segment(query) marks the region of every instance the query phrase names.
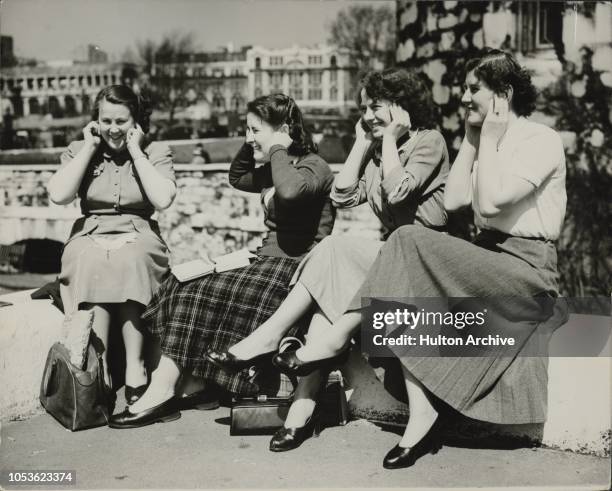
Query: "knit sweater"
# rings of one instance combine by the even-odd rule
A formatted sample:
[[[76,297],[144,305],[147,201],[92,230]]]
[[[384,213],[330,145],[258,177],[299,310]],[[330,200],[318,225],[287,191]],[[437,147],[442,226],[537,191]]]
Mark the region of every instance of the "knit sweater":
[[[332,231],[335,218],[335,210],[332,206],[329,195],[333,181],[333,174],[327,163],[319,156],[312,153],[296,158],[289,155],[286,148],[279,145],[273,146],[270,151],[270,161],[256,168],[251,145],[244,144],[232,162],[229,171],[229,181],[232,186],[243,191],[260,193],[265,215],[264,222],[269,231],[257,253],[261,256],[301,258],[319,242]]]

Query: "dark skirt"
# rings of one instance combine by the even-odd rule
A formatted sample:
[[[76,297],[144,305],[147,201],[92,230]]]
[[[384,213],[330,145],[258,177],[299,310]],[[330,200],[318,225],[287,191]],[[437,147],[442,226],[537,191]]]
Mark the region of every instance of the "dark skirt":
[[[143,314],[143,318],[152,334],[159,338],[162,353],[175,361],[181,369],[191,371],[195,376],[202,377],[233,393],[247,395],[257,393],[259,388],[249,377],[248,369],[235,374],[229,374],[206,361],[203,354],[206,349],[224,350],[248,336],[275,312],[289,292],[289,282],[298,265],[297,261],[288,258],[260,257],[249,266],[221,273],[217,273],[181,284],[171,275],[163,282]]]
[[[472,243],[417,226],[404,226],[393,232],[383,246],[362,287],[350,304],[349,310],[361,309],[363,297],[438,297],[516,298],[523,312],[540,312],[538,297],[557,297],[557,282],[556,249],[550,241],[521,238],[486,230]],[[513,326],[522,341],[514,347],[489,347],[489,351],[477,357],[426,357],[409,347],[393,348],[402,363],[431,393],[468,417],[491,422],[509,424],[545,422],[547,402],[547,358],[543,356],[523,356],[540,329],[551,330],[550,320],[556,322],[552,330],[565,321],[565,312],[554,319],[514,319]],[[514,304],[508,304],[509,318]]]

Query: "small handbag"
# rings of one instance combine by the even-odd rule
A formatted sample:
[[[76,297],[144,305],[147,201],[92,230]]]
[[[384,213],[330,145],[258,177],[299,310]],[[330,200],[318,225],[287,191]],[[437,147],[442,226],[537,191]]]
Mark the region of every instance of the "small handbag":
[[[112,412],[111,393],[104,382],[103,361],[93,345],[89,344],[84,368],[76,366],[71,362],[70,352],[62,343],[56,342],[50,349],[45,365],[40,390],[40,402],[47,411],[66,428],[72,431],[80,430],[108,424],[109,416]]]
[[[262,394],[252,397],[242,397],[234,398],[230,415],[230,436],[241,435],[272,434],[282,427],[286,418],[293,399],[293,390],[297,382],[281,374],[281,384],[278,395],[274,396]],[[330,426],[347,424],[348,416],[348,405],[344,388],[342,375],[340,371],[334,371],[329,374],[326,385],[322,390],[318,399],[326,424]],[[279,352],[284,351],[296,343],[298,348],[302,342],[294,338],[285,338],[280,343]],[[286,391],[291,386],[291,393]]]
[[[269,397],[266,395],[260,395],[255,397],[248,397],[236,399],[232,405],[230,419],[231,419],[230,430],[230,436],[240,435],[273,434],[276,430],[282,426],[287,416],[292,400],[290,397]]]

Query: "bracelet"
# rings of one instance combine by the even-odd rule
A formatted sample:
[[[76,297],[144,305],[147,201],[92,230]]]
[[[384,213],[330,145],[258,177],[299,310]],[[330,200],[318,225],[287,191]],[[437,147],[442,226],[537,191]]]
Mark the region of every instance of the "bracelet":
[[[134,160],[134,164],[137,161],[141,160],[145,160],[145,161],[149,162],[148,158],[144,153],[143,155],[138,157],[135,159]]]

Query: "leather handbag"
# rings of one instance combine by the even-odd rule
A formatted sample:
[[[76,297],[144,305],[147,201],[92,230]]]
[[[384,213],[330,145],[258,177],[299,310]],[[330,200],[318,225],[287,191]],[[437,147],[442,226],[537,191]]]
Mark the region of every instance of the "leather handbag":
[[[282,374],[280,380],[281,384],[276,395],[260,394],[253,397],[238,397],[233,400],[230,416],[230,435],[272,434],[283,425],[293,400],[293,391],[298,382]],[[344,425],[348,420],[348,406],[341,372],[337,370],[330,373],[326,385],[322,389],[317,401],[321,407],[323,418],[327,426]],[[281,341],[279,351],[281,352],[289,348],[298,348],[302,342],[296,338],[286,338]]]
[[[240,435],[272,434],[283,425],[288,413],[292,400],[290,397],[269,397],[266,395],[260,395],[255,397],[241,398],[234,401],[231,410],[230,436]]]
[[[89,343],[84,368],[72,364],[69,350],[61,342],[57,342],[50,348],[45,365],[40,390],[40,401],[46,411],[50,414],[66,428],[72,431],[80,430],[108,424],[109,416],[112,412],[112,405],[111,392],[104,383],[103,361],[93,345]]]

